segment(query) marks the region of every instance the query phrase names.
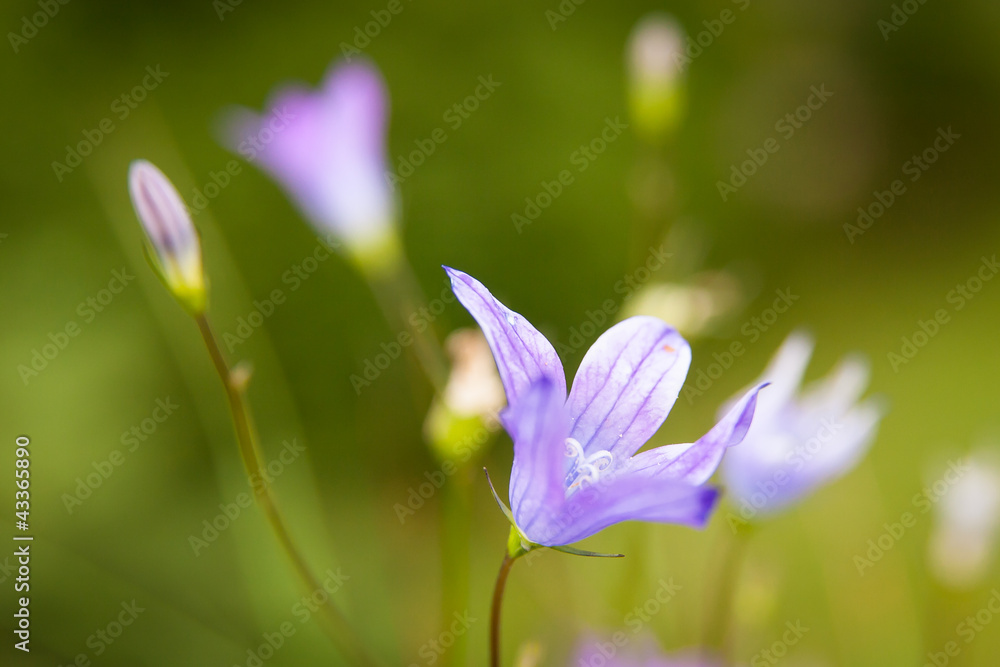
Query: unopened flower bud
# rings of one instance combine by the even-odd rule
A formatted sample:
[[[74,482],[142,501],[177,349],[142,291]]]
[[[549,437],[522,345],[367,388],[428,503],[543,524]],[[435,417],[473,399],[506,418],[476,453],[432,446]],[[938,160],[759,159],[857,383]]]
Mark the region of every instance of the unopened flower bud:
[[[446,347],[453,364],[451,373],[444,394],[445,402],[451,410],[463,416],[479,415],[483,417],[495,415],[506,404],[505,396],[488,343],[480,331],[466,329],[462,329],[453,333],[446,342]]]
[[[187,209],[175,187],[157,167],[145,160],[135,160],[129,168],[129,191],[133,206],[147,237],[150,262],[165,285],[188,311],[196,315],[204,311],[206,303],[206,293],[200,241]]]
[[[477,450],[498,427],[497,414],[505,404],[505,396],[489,346],[480,331],[462,329],[453,333],[446,342],[446,348],[453,365],[442,396],[435,399],[425,422],[425,434],[437,453],[445,460],[455,459],[470,460],[472,450]]]
[[[632,116],[637,130],[647,141],[658,142],[675,129],[682,114],[684,97],[683,74],[684,53],[683,49],[684,33],[679,24],[669,15],[662,13],[653,13],[641,20],[633,30],[628,42],[628,61],[630,84],[629,98]]]

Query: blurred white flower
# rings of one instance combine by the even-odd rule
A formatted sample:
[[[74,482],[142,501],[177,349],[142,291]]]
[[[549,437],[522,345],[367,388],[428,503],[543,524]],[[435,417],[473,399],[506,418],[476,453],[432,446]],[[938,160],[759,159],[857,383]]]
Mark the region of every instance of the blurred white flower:
[[[730,314],[742,304],[743,296],[739,281],[726,272],[718,271],[698,274],[686,283],[661,283],[649,284],[640,288],[622,310],[621,319],[639,315],[646,315],[656,317],[670,324],[686,337],[691,338],[701,335],[721,319]]]
[[[452,369],[444,393],[444,400],[449,409],[461,417],[479,416],[484,418],[493,417],[506,403],[506,398],[489,345],[480,330],[460,329],[451,334],[446,342],[446,349],[452,361]]]
[[[460,329],[452,333],[444,344],[451,361],[451,369],[444,390],[432,403],[424,424],[425,436],[441,459],[467,463],[499,426],[498,413],[506,404],[506,397],[489,345],[480,330]]]
[[[873,398],[858,402],[868,383],[869,369],[866,361],[858,357],[846,357],[827,377],[800,391],[801,381],[812,354],[813,344],[811,337],[798,331],[786,339],[763,374],[756,382],[769,381],[773,384],[760,395],[756,414],[744,442],[728,451],[723,463],[723,475],[728,489],[739,506],[744,519],[775,513],[799,501],[814,490],[851,470],[864,456],[873,440],[883,413],[879,400]]]
[[[996,551],[998,526],[1000,528],[1000,466],[995,458],[980,452],[964,462],[969,468],[936,505],[934,526],[929,543],[930,570],[942,583],[955,588],[970,587],[979,582],[989,569]]]
[[[627,54],[630,88],[630,103],[632,115],[637,131],[648,139],[656,141],[674,129],[681,116],[683,103],[683,66],[684,32],[678,23],[668,14],[658,12],[646,16],[635,26],[628,40]]]

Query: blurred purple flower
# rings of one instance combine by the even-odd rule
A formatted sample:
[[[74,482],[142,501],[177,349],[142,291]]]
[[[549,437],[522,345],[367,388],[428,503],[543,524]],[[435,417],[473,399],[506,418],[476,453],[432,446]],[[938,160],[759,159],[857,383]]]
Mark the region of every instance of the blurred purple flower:
[[[542,546],[563,546],[580,540],[626,519],[704,526],[717,500],[717,490],[703,486],[716,469],[726,449],[741,442],[750,424],[760,386],[752,390],[710,431],[695,443],[665,446],[634,455],[659,428],[675,402],[690,365],[691,353],[687,341],[662,321],[649,317],[632,317],[612,327],[597,340],[584,357],[568,397],[563,367],[551,344],[520,315],[506,308],[480,283],[464,273],[445,267],[457,298],[479,323],[493,352],[509,404],[500,417],[515,445],[509,496],[516,526],[525,539]]]
[[[580,642],[570,667],[720,667],[721,663],[708,659],[695,652],[686,652],[674,654],[669,656],[659,653],[656,648],[648,644],[640,649],[623,651],[621,647],[609,641],[602,641],[595,638],[590,638]]]
[[[225,122],[224,141],[231,149],[260,164],[286,191],[320,233],[343,241],[353,252],[362,254],[385,244],[392,235],[396,214],[394,198],[386,180],[386,137],[388,114],[388,95],[383,79],[373,64],[358,62],[333,66],[318,89],[310,90],[295,86],[286,88],[273,96],[263,116],[244,108],[229,114]]]
[[[759,380],[772,382],[773,388],[761,398],[753,424],[741,446],[727,455],[723,468],[723,478],[744,519],[775,513],[799,500],[818,487],[844,474],[855,466],[863,457],[874,438],[883,411],[879,401],[872,399],[857,403],[868,383],[868,366],[863,358],[846,357],[829,376],[800,393],[799,386],[813,350],[812,338],[798,331],[787,338]]]

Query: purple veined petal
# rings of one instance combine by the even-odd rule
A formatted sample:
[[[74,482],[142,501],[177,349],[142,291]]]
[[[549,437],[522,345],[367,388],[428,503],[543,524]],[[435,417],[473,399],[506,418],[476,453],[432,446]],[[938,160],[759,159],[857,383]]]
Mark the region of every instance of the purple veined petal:
[[[628,462],[627,472],[641,477],[662,478],[693,485],[700,485],[708,481],[717,469],[727,449],[741,443],[749,430],[754,416],[758,394],[768,383],[764,383],[752,389],[707,433],[694,443],[662,446],[636,455]]]
[[[636,316],[617,324],[602,334],[586,354],[574,379],[567,405],[574,424],[571,436],[579,442],[587,455],[602,450],[609,450],[618,465],[645,444],[663,423],[675,402],[685,379],[691,362],[691,351],[688,344],[678,332],[657,318]]]
[[[163,173],[153,164],[145,160],[136,160],[130,165],[128,178],[129,190],[136,213],[154,249],[162,261],[180,254],[198,250],[197,236],[186,207],[178,192]]]
[[[452,288],[457,298],[479,324],[491,348],[510,405],[516,404],[534,382],[543,378],[549,379],[557,391],[565,397],[566,387],[563,367],[552,345],[522,316],[503,305],[478,281],[463,272],[447,267],[443,267],[451,279]]]
[[[200,242],[185,204],[174,186],[156,166],[146,160],[136,160],[130,165],[128,179],[130,196],[137,216],[145,232],[163,280],[172,293],[192,312],[201,312],[205,306],[205,283]]]
[[[537,521],[556,511],[565,499],[565,443],[570,427],[570,420],[565,408],[565,392],[547,378],[543,378],[533,384],[510,406],[503,411],[502,420],[514,443],[514,458],[511,476],[509,496],[512,510],[519,529],[528,536]]]
[[[572,494],[553,515],[540,518],[526,535],[532,541],[547,546],[567,545],[582,540],[614,524],[631,520],[685,525],[700,528],[706,524],[718,499],[718,491],[712,487],[688,485],[671,480],[638,476],[625,472],[607,474],[597,482]]]

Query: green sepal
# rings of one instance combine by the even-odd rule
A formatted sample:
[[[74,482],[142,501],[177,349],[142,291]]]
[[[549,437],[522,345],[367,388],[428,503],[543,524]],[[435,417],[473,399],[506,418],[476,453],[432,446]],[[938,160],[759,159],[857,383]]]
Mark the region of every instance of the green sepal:
[[[170,285],[159,260],[147,239],[142,245],[144,258],[161,283],[190,315],[196,317],[204,313],[207,307],[207,279],[205,279],[206,285],[201,290],[179,290]]]
[[[535,549],[548,548],[567,554],[586,557],[613,558],[622,558],[625,554],[608,554],[583,550],[564,545],[560,546],[548,546],[535,543],[527,539],[520,531],[510,509],[501,500],[492,483],[488,470],[483,467],[492,494],[497,504],[508,520],[511,525],[511,531],[508,538],[507,550],[511,558],[517,558]]]
[[[510,509],[502,501],[496,491],[492,483],[488,470],[484,467],[483,469],[485,474],[492,494],[496,502],[512,526],[516,529],[516,522]]]
[[[142,243],[143,257],[163,286],[172,293],[173,291],[169,285],[158,258],[155,255],[148,241]]]
[[[548,548],[564,553],[572,555],[587,557],[612,558],[620,558],[624,557],[624,554],[611,554],[588,551],[579,549],[569,546],[552,546]]]

